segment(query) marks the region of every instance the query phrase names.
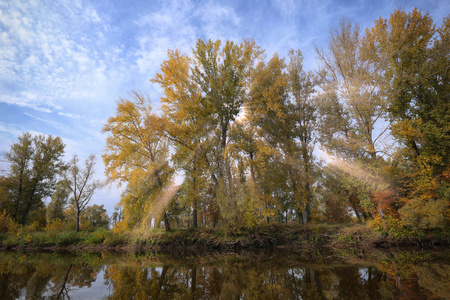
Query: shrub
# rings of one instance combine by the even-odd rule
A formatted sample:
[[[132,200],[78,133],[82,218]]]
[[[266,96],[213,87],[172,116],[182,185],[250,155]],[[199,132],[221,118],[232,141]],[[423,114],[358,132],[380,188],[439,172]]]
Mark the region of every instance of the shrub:
[[[106,229],[104,228],[100,228],[96,230],[89,234],[90,235],[86,238],[85,243],[90,244],[100,244],[104,242],[107,239],[109,231]]]
[[[399,211],[401,217],[405,224],[414,228],[421,228],[426,229],[441,228],[445,227],[446,223],[446,215],[447,203],[445,199],[436,199],[438,200],[429,199],[427,200],[419,198],[413,198],[406,203]]]
[[[111,246],[115,246],[122,245],[126,243],[126,238],[124,235],[120,234],[116,234],[112,232],[110,232],[107,234],[107,238],[104,240],[103,244]]]
[[[60,219],[58,218],[53,220],[48,223],[44,229],[45,231],[50,232],[61,232],[65,230],[66,229],[65,226],[67,224]]]
[[[41,223],[37,221],[33,221],[32,223],[24,227],[24,229],[27,233],[31,232],[35,232],[38,231],[42,228]]]
[[[22,228],[22,226],[21,225],[17,223],[11,218],[8,224],[8,232],[13,233],[19,233],[19,232]]]
[[[81,235],[75,231],[65,231],[67,232],[63,232],[60,234],[55,236],[55,244],[63,246],[64,245],[73,245],[78,244],[81,240]]]
[[[12,218],[8,215],[4,209],[2,213],[0,213],[0,233],[4,233],[8,232],[8,227],[10,222],[13,222]]]

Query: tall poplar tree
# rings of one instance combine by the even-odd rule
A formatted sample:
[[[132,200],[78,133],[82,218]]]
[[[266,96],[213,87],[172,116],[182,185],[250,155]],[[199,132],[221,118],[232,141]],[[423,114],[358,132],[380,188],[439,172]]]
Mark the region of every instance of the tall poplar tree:
[[[403,220],[409,225],[421,227],[440,227],[445,223],[445,210],[449,211],[449,203],[443,199],[449,195],[448,181],[450,170],[449,156],[450,150],[450,126],[449,77],[450,17],[445,18],[441,27],[437,28],[430,15],[416,8],[409,13],[402,10],[395,10],[388,19],[379,18],[373,27],[366,31],[365,47],[367,48],[368,58],[376,64],[384,67],[384,88],[389,100],[389,116],[393,124],[392,133],[402,148],[396,157],[397,175],[397,195],[407,204],[400,210]]]
[[[192,164],[196,161],[202,160],[211,180],[212,195],[218,205],[223,207],[222,215],[236,212],[237,206],[235,194],[235,181],[233,167],[227,150],[230,137],[230,129],[246,100],[248,89],[250,70],[255,59],[260,53],[253,41],[245,40],[239,45],[227,40],[224,45],[219,40],[205,42],[199,38],[191,59],[177,51],[168,51],[169,59],[161,64],[161,70],[152,81],[161,85],[164,90],[164,95],[161,99],[163,111],[167,122],[165,132],[168,138],[173,141],[178,152],[184,152],[185,164]],[[232,213],[234,220],[238,214]]]
[[[150,99],[141,94],[134,92],[131,99],[120,99],[117,104],[116,116],[109,118],[102,131],[108,134],[105,152],[102,157],[106,167],[106,175],[109,183],[116,182],[128,184],[127,194],[122,198],[121,203],[124,207],[124,217],[130,227],[141,223],[150,216],[155,205],[162,205],[162,216],[166,230],[170,231],[170,227],[166,203],[159,203],[158,197],[170,181],[173,170],[170,166],[168,160],[169,149],[167,140],[161,133],[161,124],[165,122],[154,114],[150,105]],[[154,218],[160,218],[161,216],[154,216]]]

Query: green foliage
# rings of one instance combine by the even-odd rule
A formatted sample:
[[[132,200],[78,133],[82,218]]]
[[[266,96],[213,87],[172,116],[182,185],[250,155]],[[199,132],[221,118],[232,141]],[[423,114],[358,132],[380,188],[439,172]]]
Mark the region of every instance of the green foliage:
[[[443,228],[446,224],[445,213],[448,208],[448,204],[446,200],[442,199],[436,199],[438,200],[430,199],[422,199],[417,197],[408,201],[403,207],[399,209],[399,213],[402,219],[405,224],[414,228],[430,229],[431,228]]]
[[[10,164],[10,169],[7,175],[2,182],[2,192],[5,199],[3,205],[8,211],[13,219],[22,224],[27,223],[30,218],[30,214],[35,210],[43,207],[43,200],[51,195],[55,189],[57,174],[64,166],[62,159],[64,152],[64,145],[59,137],[39,135],[33,137],[30,133],[25,133],[18,137],[19,141],[11,146],[10,151],[6,153],[5,158]]]
[[[45,226],[44,231],[51,232],[61,232],[65,230],[66,228],[66,222],[61,220],[62,219],[54,219],[51,221]]]
[[[90,244],[102,244],[108,237],[110,231],[104,228],[100,228],[90,233],[86,239],[84,241],[85,243]]]
[[[64,209],[67,204],[70,191],[66,188],[64,183],[61,181],[59,181],[55,190],[51,197],[51,201],[47,207],[46,214],[46,219],[47,223],[51,223],[54,219],[60,219],[60,220],[64,219]]]
[[[113,247],[122,245],[127,244],[128,244],[129,240],[127,236],[123,234],[119,234],[111,232],[108,232],[105,239],[103,240],[103,244],[109,246],[113,246]]]
[[[0,213],[0,233],[7,233],[13,226],[11,225],[15,222],[14,221],[4,209],[3,212]]]
[[[83,239],[82,233],[76,232],[78,231],[65,231],[59,234],[58,234],[54,237],[54,241],[55,245],[61,246],[76,245],[84,240]]]

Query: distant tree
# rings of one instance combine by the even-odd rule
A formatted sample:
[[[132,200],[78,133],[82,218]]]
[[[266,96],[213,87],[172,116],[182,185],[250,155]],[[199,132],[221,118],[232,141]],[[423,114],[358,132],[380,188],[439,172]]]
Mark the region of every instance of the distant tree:
[[[98,205],[94,204],[94,205],[86,207],[81,216],[81,218],[80,222],[84,228],[89,228],[90,230],[94,230],[101,227],[107,228],[109,225],[109,221],[110,221],[106,210],[103,205]]]
[[[44,207],[43,200],[51,195],[56,187],[56,180],[59,173],[64,167],[62,156],[64,152],[64,145],[59,137],[39,135],[33,137],[30,133],[24,133],[19,138],[19,142],[13,144],[10,150],[5,156],[6,160],[10,163],[10,169],[6,176],[3,188],[9,196],[6,205],[10,211],[12,217],[21,224],[25,224],[32,210]]]
[[[94,175],[95,157],[92,153],[85,161],[84,169],[80,169],[78,165],[79,160],[76,154],[74,155],[68,164],[68,167],[62,174],[64,185],[70,192],[70,201],[76,212],[76,230],[80,231],[80,220],[81,214],[90,202],[95,191],[103,186],[102,182],[98,180],[94,180]]]
[[[64,213],[65,207],[68,203],[70,192],[67,188],[65,183],[63,181],[59,181],[56,189],[52,195],[51,200],[47,207],[46,214],[46,219],[48,224],[53,220],[57,219],[64,220]]]

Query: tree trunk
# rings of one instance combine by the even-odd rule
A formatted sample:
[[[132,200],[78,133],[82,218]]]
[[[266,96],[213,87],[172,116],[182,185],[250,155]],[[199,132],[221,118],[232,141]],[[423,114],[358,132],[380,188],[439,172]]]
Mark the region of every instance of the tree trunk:
[[[80,222],[80,213],[79,209],[77,209],[76,224],[76,231],[79,232],[80,228],[79,224]]]
[[[36,191],[36,185],[38,184],[33,182],[34,184],[30,197],[27,202],[25,212],[24,210],[23,216],[21,222],[22,225],[25,225],[26,221],[28,217],[29,212],[31,209],[31,207],[33,200],[34,195]]]
[[[302,220],[304,225],[306,225],[308,222],[307,217],[307,213],[305,209],[303,212],[302,210]]]
[[[194,169],[193,184],[193,197],[192,201],[193,215],[193,227],[196,228],[197,228],[198,224],[197,223],[197,219],[198,215],[197,210],[197,186],[196,173],[196,169],[194,166],[193,171]]]
[[[164,224],[166,232],[170,231],[170,227],[169,222],[166,211],[164,213]]]
[[[70,265],[67,271],[63,280],[63,282],[60,289],[56,299],[61,299],[65,298],[63,297],[65,290],[67,293],[66,289],[66,286],[69,276],[72,266],[73,265]]]
[[[190,299],[196,299],[195,296],[196,286],[197,272],[197,268],[195,267],[191,269],[191,294],[192,298]]]
[[[194,199],[193,208],[193,227],[196,228],[198,227],[198,217],[197,219],[198,215],[197,208],[197,203],[196,199]]]

